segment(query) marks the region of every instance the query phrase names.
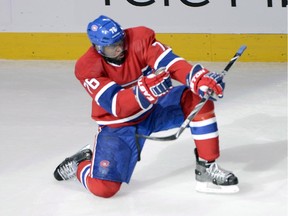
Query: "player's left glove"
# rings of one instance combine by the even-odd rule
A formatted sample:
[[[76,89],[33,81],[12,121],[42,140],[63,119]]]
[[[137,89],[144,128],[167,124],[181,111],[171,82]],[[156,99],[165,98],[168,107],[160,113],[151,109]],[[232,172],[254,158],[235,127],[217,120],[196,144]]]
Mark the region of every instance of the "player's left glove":
[[[191,89],[193,93],[197,94],[201,97],[202,97],[206,94],[208,90],[212,90],[214,92],[213,93],[209,99],[214,100],[218,98],[222,98],[223,97],[223,93],[225,86],[225,84],[223,80],[223,75],[220,74],[215,72],[211,72],[204,68],[199,64],[195,64],[197,65],[194,65],[190,73],[187,75],[186,80],[187,84]]]
[[[155,104],[158,100],[158,98],[168,93],[172,87],[172,83],[169,72],[165,71],[164,71],[157,75],[153,74],[146,76],[144,76],[138,80],[138,85],[134,90],[135,95],[138,102],[140,106],[144,109],[149,108],[147,107],[151,104]]]

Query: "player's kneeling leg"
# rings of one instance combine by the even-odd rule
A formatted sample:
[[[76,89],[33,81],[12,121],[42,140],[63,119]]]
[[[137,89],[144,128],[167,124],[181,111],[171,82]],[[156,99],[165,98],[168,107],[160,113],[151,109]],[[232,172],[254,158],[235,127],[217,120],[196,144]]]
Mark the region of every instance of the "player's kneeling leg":
[[[109,198],[113,196],[119,191],[121,184],[120,182],[116,182],[94,178],[88,177],[87,182],[88,187],[89,189],[94,195],[105,198]]]
[[[77,173],[77,177],[84,187],[89,190],[89,191],[95,195],[100,197],[107,198],[114,196],[120,189],[122,183],[121,182],[117,182],[105,180],[103,180],[96,178],[91,178],[90,174],[91,162],[89,161],[85,161],[81,163],[80,163],[78,167]]]

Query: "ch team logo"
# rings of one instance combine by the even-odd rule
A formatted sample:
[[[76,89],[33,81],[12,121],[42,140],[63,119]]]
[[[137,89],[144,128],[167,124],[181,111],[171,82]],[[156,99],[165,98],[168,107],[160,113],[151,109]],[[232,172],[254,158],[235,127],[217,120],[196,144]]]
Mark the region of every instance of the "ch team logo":
[[[92,31],[97,31],[98,27],[97,25],[92,25],[91,28]]]
[[[103,168],[108,168],[110,164],[111,163],[107,160],[103,160],[100,162],[100,166]]]

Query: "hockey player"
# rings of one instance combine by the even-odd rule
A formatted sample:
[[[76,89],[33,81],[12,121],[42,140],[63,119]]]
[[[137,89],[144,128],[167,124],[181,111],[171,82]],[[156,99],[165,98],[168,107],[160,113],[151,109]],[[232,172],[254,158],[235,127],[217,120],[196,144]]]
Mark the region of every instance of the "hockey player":
[[[86,147],[75,154],[65,159],[55,170],[54,176],[58,181],[67,180],[76,176],[83,186],[96,196],[108,198],[116,194],[119,190],[123,181],[128,184],[145,142],[143,138],[136,139],[135,134],[149,135],[154,132],[166,130],[180,126],[186,117],[209,89],[214,91],[214,94],[190,124],[191,134],[196,146],[195,150],[196,160],[196,190],[204,192],[213,192],[226,193],[238,191],[238,179],[234,174],[219,167],[215,161],[219,156],[219,145],[217,124],[214,112],[213,100],[223,97],[223,92],[225,85],[220,74],[210,71],[198,64],[193,66],[182,58],[173,53],[172,49],[156,39],[154,31],[146,27],[136,27],[123,30],[119,24],[110,18],[102,15],[88,24],[87,33],[92,45],[87,51],[77,62],[75,66],[75,75],[92,99],[92,118],[98,123],[98,131],[93,149]],[[171,78],[179,81],[183,85],[172,86]]]

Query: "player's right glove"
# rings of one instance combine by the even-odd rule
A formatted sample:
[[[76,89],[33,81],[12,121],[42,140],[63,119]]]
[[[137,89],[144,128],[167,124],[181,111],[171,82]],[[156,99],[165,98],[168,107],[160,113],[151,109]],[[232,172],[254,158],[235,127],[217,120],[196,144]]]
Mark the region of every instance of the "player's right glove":
[[[209,99],[214,100],[218,98],[222,98],[223,97],[223,93],[225,86],[225,84],[223,80],[223,75],[220,74],[215,72],[211,72],[204,68],[199,64],[195,64],[197,65],[194,65],[190,73],[187,75],[186,80],[187,84],[191,89],[193,93],[197,94],[201,97],[202,97],[206,94],[208,90],[212,90],[214,92],[213,93]]]
[[[153,74],[146,76],[144,76],[138,80],[138,84],[134,90],[135,95],[138,102],[142,109],[147,109],[150,104],[154,104],[157,102],[158,98],[162,96],[167,94],[172,88],[172,83],[169,72],[165,71],[164,71],[157,75]]]

